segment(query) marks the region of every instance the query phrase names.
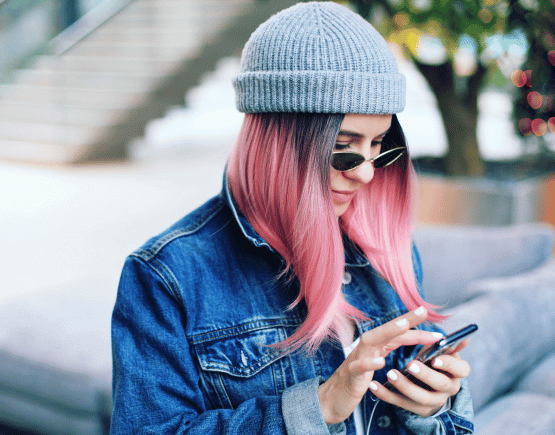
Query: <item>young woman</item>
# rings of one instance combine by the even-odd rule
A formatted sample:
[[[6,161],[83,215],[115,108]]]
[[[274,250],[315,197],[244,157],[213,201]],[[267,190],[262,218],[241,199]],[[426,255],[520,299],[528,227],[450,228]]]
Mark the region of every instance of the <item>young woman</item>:
[[[438,357],[431,368],[413,360],[420,346],[436,342],[442,335],[428,322],[442,319],[421,297],[421,265],[410,236],[412,170],[404,136],[395,114],[405,107],[405,82],[385,41],[370,24],[343,6],[326,1],[298,4],[277,14],[256,30],[243,50],[241,73],[234,80],[238,109],[247,115],[228,164],[221,193],[128,257],[123,270],[113,317],[114,395],[112,434],[367,434],[472,434],[472,408],[465,379],[470,367],[456,354]],[[418,386],[399,372],[408,364],[413,375],[428,387]],[[396,388],[384,387],[387,380]]]

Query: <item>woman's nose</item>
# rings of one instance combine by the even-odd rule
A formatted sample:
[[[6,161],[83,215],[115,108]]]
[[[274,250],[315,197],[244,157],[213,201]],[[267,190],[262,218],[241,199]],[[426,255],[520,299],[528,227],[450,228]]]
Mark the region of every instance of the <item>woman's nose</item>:
[[[353,180],[355,180],[360,183],[365,184],[369,183],[373,178],[374,174],[374,170],[373,162],[369,161],[366,161],[356,168],[350,171],[343,173],[344,176]]]

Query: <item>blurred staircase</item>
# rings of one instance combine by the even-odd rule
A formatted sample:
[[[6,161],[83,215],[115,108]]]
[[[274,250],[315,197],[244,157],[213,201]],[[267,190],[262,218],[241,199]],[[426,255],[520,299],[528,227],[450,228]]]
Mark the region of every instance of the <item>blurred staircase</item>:
[[[0,159],[62,164],[91,162],[126,158],[129,141],[143,135],[146,124],[152,119],[162,117],[170,106],[183,105],[185,92],[197,85],[204,73],[214,69],[220,58],[239,53],[252,31],[272,14],[297,2],[288,0],[120,0],[118,7],[85,35],[81,34],[91,16],[86,15],[51,44],[54,55],[38,56],[27,69],[17,71],[11,84],[3,86],[0,96]]]

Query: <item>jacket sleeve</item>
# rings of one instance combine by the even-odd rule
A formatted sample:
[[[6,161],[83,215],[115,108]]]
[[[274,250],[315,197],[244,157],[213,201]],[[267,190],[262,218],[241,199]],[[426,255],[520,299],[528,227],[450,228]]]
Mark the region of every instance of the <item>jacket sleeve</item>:
[[[199,368],[192,357],[185,331],[186,319],[185,310],[179,298],[177,284],[172,281],[172,273],[153,260],[146,262],[132,255],[126,261],[121,277],[112,319],[113,379],[113,396],[114,404],[110,434],[222,434],[226,435],[252,433],[269,434],[316,434],[345,433],[345,425],[327,426],[323,420],[317,395],[319,379],[305,381],[285,390],[282,396],[267,396],[255,397],[244,402],[235,409],[212,409],[209,400],[201,391]]]
[[[443,412],[432,417],[421,417],[411,412],[400,408],[396,408],[396,415],[402,427],[407,430],[407,434],[432,435],[464,435],[474,433],[473,416],[473,408],[467,379],[462,379],[459,392],[451,398],[451,405]],[[424,292],[422,286],[422,268],[419,253],[414,245],[412,256],[417,284],[420,294],[424,299]],[[406,356],[398,369],[402,369],[405,365],[415,358],[421,346],[406,348],[404,350]],[[424,324],[420,328],[427,330],[445,333],[439,328],[434,325]]]

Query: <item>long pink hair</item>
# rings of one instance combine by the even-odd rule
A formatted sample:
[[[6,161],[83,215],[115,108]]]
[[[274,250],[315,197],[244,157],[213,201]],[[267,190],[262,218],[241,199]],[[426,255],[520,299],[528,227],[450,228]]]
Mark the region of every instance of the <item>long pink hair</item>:
[[[285,349],[294,350],[304,346],[309,352],[314,351],[325,338],[340,339],[348,322],[353,319],[368,320],[367,316],[344,300],[341,289],[345,265],[345,257],[342,232],[362,250],[378,273],[390,283],[410,311],[423,304],[429,310],[428,320],[435,321],[444,318],[433,311],[433,306],[423,301],[418,292],[412,262],[411,230],[412,212],[411,203],[414,174],[408,153],[389,167],[377,170],[373,180],[360,191],[345,214],[338,220],[335,216],[330,186],[330,165],[331,155],[344,115],[332,114],[265,113],[261,114],[246,114],[242,128],[230,157],[227,171],[231,193],[239,208],[253,227],[285,260],[286,267],[282,274],[292,271],[300,283],[300,291],[290,309],[304,299],[307,309],[307,318],[294,334],[279,345]],[[405,139],[397,119],[393,115],[392,127],[384,140],[385,148],[405,145]]]

